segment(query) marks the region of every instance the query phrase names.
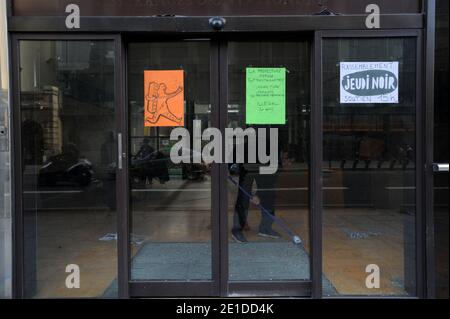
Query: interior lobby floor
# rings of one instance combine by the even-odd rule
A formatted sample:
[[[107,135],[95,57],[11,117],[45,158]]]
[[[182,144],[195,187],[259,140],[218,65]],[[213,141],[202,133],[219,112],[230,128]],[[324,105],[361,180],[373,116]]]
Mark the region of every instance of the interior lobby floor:
[[[403,284],[403,234],[397,230],[402,228],[402,215],[394,212],[363,209],[344,210],[330,209],[325,212],[323,234],[324,276],[329,279],[338,294],[369,295],[404,295]],[[102,296],[117,277],[116,264],[116,240],[104,241],[98,240],[104,235],[115,232],[115,214],[107,211],[43,211],[39,213],[38,231],[40,240],[37,244],[37,298],[55,297]],[[138,240],[133,245],[133,255],[137,254],[144,242],[169,242],[173,243],[189,241],[206,242],[210,237],[209,212],[177,210],[137,214],[142,216],[136,224],[140,226],[135,230]],[[306,211],[280,209],[277,214],[290,225],[302,238],[305,250],[309,255],[309,231]],[[65,266],[70,263],[79,265],[81,272],[81,288],[72,290],[65,287]],[[372,263],[377,264],[381,270],[381,289],[370,290],[365,288],[366,266]],[[255,234],[259,221],[259,211],[253,209],[249,214],[249,229],[246,233],[249,242],[269,242]],[[282,239],[274,242],[290,242],[285,235]],[[376,233],[366,231],[370,223],[370,229],[377,229]],[[275,226],[278,231],[283,232]]]
[[[35,260],[25,260],[26,283],[35,298],[62,297],[86,297],[113,296],[117,294],[115,282],[117,278],[117,252],[116,241],[117,227],[116,212],[103,207],[73,208],[74,194],[44,192],[31,196],[40,196],[40,205],[57,204],[57,208],[41,209],[25,224],[33,228],[26,231],[37,239],[27,238],[25,248],[35,251]],[[148,185],[143,189],[132,190],[131,221],[131,253],[133,259],[131,273],[133,280],[158,279],[181,279],[176,270],[188,267],[197,270],[185,276],[209,277],[211,227],[210,208],[211,196],[209,179],[200,183],[171,180],[165,184]],[[360,207],[362,208],[325,208],[323,212],[323,269],[324,295],[405,295],[405,271],[404,262],[408,245],[405,241],[404,229],[411,229],[413,217],[401,212]],[[284,188],[279,198],[285,204],[276,207],[276,215],[303,240],[299,250],[285,231],[275,224],[273,228],[282,235],[282,239],[270,239],[257,236],[261,213],[255,205],[250,205],[247,224],[244,234],[249,242],[244,244],[235,243],[229,235],[231,280],[309,279],[310,249],[310,227],[309,212],[304,204],[304,189]],[[376,264],[381,269],[380,289],[366,289],[366,267],[370,264]],[[68,264],[77,264],[80,268],[81,287],[77,289],[67,289],[65,283],[68,274],[65,270]],[[228,216],[228,226],[231,231],[237,190],[229,185]],[[199,268],[180,259],[186,252],[194,250]],[[249,268],[259,269],[256,276]],[[164,259],[172,265],[165,268]],[[72,204],[68,204],[67,196],[72,198]],[[93,204],[98,196],[91,195]],[[149,269],[153,265],[161,270]],[[252,259],[261,263],[254,265]],[[64,205],[72,207],[65,210]],[[198,247],[203,247],[200,254]]]

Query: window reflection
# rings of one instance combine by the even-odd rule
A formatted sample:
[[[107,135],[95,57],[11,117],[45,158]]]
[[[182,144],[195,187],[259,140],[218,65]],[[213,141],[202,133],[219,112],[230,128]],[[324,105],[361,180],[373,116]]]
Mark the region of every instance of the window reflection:
[[[167,92],[174,92],[178,95],[183,86],[184,106],[184,126],[190,134],[190,142],[189,157],[195,155],[192,148],[194,136],[193,131],[193,120],[201,121],[202,130],[211,126],[210,86],[210,43],[206,41],[182,41],[175,42],[130,43],[128,61],[129,119],[130,178],[131,236],[131,280],[136,281],[154,281],[176,280],[180,281],[199,280],[212,280],[211,247],[211,172],[209,166],[204,163],[174,163],[170,157],[171,147],[178,141],[170,140],[170,134],[177,126],[170,127],[160,122],[154,127],[145,126],[144,108],[148,106],[144,99],[148,91],[144,89],[144,71],[182,71],[184,84],[167,81]]]
[[[27,297],[74,297],[115,296],[116,260],[115,168],[115,157],[114,60],[113,43],[108,41],[20,41],[20,100],[22,129],[22,163],[25,263],[25,292]],[[66,285],[66,266],[73,264],[80,268],[80,289],[69,289]]]
[[[350,295],[416,295],[415,252],[415,225],[416,203],[415,171],[416,167],[415,121],[416,115],[416,42],[414,38],[378,39],[328,39],[324,41],[323,74],[323,135],[323,193],[324,197],[323,218],[323,271],[335,289],[333,294]],[[399,104],[339,104],[339,62],[374,62],[379,61],[399,61]],[[381,271],[380,288],[370,289],[366,286],[366,266],[376,264]]]
[[[277,146],[278,156],[277,162],[278,168],[274,174],[261,174],[259,169],[261,162],[257,159],[255,164],[250,163],[248,151],[244,151],[244,163],[235,163],[229,166],[228,188],[229,268],[229,281],[269,281],[302,280],[307,282],[310,278],[309,198],[310,138],[310,47],[308,42],[281,41],[255,42],[230,42],[228,46],[229,54],[228,78],[229,83],[227,128],[249,128],[266,130],[266,154],[270,155],[270,128],[278,130]],[[282,69],[285,74],[285,81],[282,88],[285,92],[285,123],[275,125],[247,124],[246,113],[252,111],[247,99],[250,89],[247,85],[247,68]],[[272,98],[265,97],[265,102],[273,102]],[[249,146],[246,138],[245,149]],[[240,142],[235,141],[236,149]],[[258,133],[254,136],[258,141]],[[262,121],[272,121],[266,118]]]

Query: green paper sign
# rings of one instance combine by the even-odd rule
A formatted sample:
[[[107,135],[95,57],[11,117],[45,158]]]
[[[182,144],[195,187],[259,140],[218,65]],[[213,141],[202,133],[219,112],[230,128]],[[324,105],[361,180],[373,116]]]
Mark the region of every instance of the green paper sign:
[[[285,124],[286,120],[285,115],[286,68],[246,68],[246,124]]]

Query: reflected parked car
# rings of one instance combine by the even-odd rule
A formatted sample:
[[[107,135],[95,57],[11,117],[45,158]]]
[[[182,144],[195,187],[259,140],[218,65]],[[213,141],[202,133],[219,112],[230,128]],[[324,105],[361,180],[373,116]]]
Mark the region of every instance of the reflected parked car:
[[[206,176],[210,174],[210,165],[206,164],[203,160],[203,158],[200,163],[194,163],[193,157],[195,156],[199,158],[202,158],[202,154],[196,151],[189,149],[187,153],[188,154],[186,158],[188,163],[183,162],[181,167],[182,169],[182,180],[196,181],[201,182],[205,180]]]
[[[182,164],[182,178],[185,179],[192,181],[204,181],[206,176],[210,173],[210,167],[203,162],[202,163],[198,163]]]
[[[90,161],[85,158],[75,158],[68,154],[59,154],[49,158],[40,169],[38,179],[39,186],[54,186],[60,184],[67,184],[85,187],[90,185],[94,174],[92,164]]]
[[[169,158],[159,151],[155,151],[149,154],[134,156],[131,161],[131,176],[133,181],[139,184],[143,183],[145,184],[147,180],[151,183],[154,179],[158,179],[162,184],[170,180],[167,162]]]

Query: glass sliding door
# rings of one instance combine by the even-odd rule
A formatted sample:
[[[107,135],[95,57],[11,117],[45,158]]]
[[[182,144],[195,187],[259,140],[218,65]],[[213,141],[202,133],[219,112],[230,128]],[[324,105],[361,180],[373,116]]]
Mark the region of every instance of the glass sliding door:
[[[201,133],[212,125],[212,111],[210,97],[210,41],[194,41],[154,42],[132,43],[128,44],[128,95],[129,135],[130,235],[130,271],[132,284],[142,282],[162,282],[183,283],[205,281],[212,282],[212,249],[211,245],[212,223],[212,186],[211,167],[201,160],[201,151],[203,144]],[[181,140],[182,135],[186,143],[184,151],[177,152],[182,158],[174,159],[170,152]],[[189,292],[178,289],[174,294],[189,294]]]
[[[279,284],[287,290],[286,281],[294,282],[293,294],[302,294],[299,282],[308,282],[310,277],[309,175],[310,161],[310,98],[311,76],[310,45],[308,41],[274,41],[228,42],[228,106],[225,132],[233,132],[231,137],[226,135],[233,147],[233,155],[227,154],[232,159],[228,166],[228,211],[228,278],[232,293],[240,294],[239,290],[245,289],[244,294],[251,293],[243,283],[263,286],[268,283]],[[265,286],[273,295],[278,288]],[[239,129],[244,131],[243,139],[239,139]]]
[[[419,115],[420,96],[417,90],[417,60],[419,56],[416,37],[381,37],[377,38],[322,38],[322,56],[323,170],[323,273],[330,281],[332,289],[328,289],[328,283],[323,282],[323,295],[374,295],[417,296],[417,259],[416,226],[419,202],[418,198],[417,171],[421,160],[415,157],[418,151],[416,119]]]
[[[128,43],[127,47],[128,79],[128,159],[130,238],[130,287],[132,296],[159,295],[179,296],[192,295],[226,295],[243,294],[258,295],[264,289],[266,294],[310,295],[310,235],[309,216],[310,118],[310,45],[308,41],[243,42],[226,42],[195,40]],[[239,153],[242,144],[227,137],[230,130],[241,131],[256,129],[259,148],[267,147],[267,152],[259,157],[265,165],[234,161],[229,151],[245,158],[254,151]],[[251,79],[260,76],[276,77],[273,95],[261,99],[253,95],[257,89]],[[266,103],[269,109],[276,103],[276,123],[259,108],[258,103]],[[215,155],[211,165],[205,164],[205,155]],[[258,173],[268,163],[272,171],[267,174]],[[187,148],[174,153],[183,139]],[[226,186],[228,198],[218,194]],[[221,143],[212,151],[209,147],[221,139]],[[225,112],[217,108],[219,104],[228,105]],[[225,52],[227,59],[221,58],[218,52]],[[218,249],[227,241],[228,249]],[[180,153],[188,162],[176,158]],[[248,120],[252,115],[258,120]],[[250,143],[244,140],[245,147]]]
[[[48,40],[42,41],[20,40],[18,44],[20,72],[19,77],[21,144],[21,173],[22,189],[21,199],[23,210],[23,255],[24,296],[29,298],[92,297],[116,297],[117,293],[115,282],[117,277],[116,220],[116,138],[115,77],[115,60],[114,41],[107,40],[65,41]]]
[[[418,193],[422,185],[417,170],[422,160],[417,158],[421,145],[417,143],[419,102],[417,61],[420,55],[415,32],[402,37],[320,37],[322,54],[315,64],[321,63],[320,86],[315,92],[321,92],[312,107],[311,41],[287,38],[273,41],[241,40],[233,41],[181,40],[131,43],[127,44],[128,128],[128,146],[130,287],[132,296],[239,295],[257,295],[310,296],[321,282],[323,296],[349,295],[416,296],[419,292],[418,261],[421,257],[417,240],[420,217]],[[204,160],[212,136],[203,134],[208,129],[221,133],[220,153],[209,166]],[[317,146],[310,144],[315,131],[314,140],[323,141],[322,162],[314,162],[310,159],[318,156]],[[322,274],[310,265],[319,265],[322,245]],[[312,189],[317,189],[321,184],[322,201]],[[320,171],[323,175],[313,180],[310,176]],[[322,234],[322,244],[311,239]],[[315,118],[321,111],[323,125]],[[318,205],[313,211],[310,198]]]
[[[421,174],[420,112],[418,32],[370,37],[323,32],[318,38],[321,56],[311,62],[311,40],[303,39],[249,40],[176,39],[124,43],[124,65],[116,72],[114,40],[31,40],[18,38],[20,115],[21,173],[24,263],[23,268],[25,297],[116,297],[119,281],[122,294],[134,297],[159,296],[302,296],[321,295],[416,296],[421,294],[420,260],[421,198]],[[117,100],[125,99],[115,78],[126,66],[126,103],[120,111],[126,118],[117,117]],[[128,224],[117,233],[117,210]],[[117,259],[117,239],[120,243],[120,263]],[[125,162],[116,161],[119,150]],[[118,131],[125,144],[117,143]],[[123,191],[116,197],[116,186]]]

